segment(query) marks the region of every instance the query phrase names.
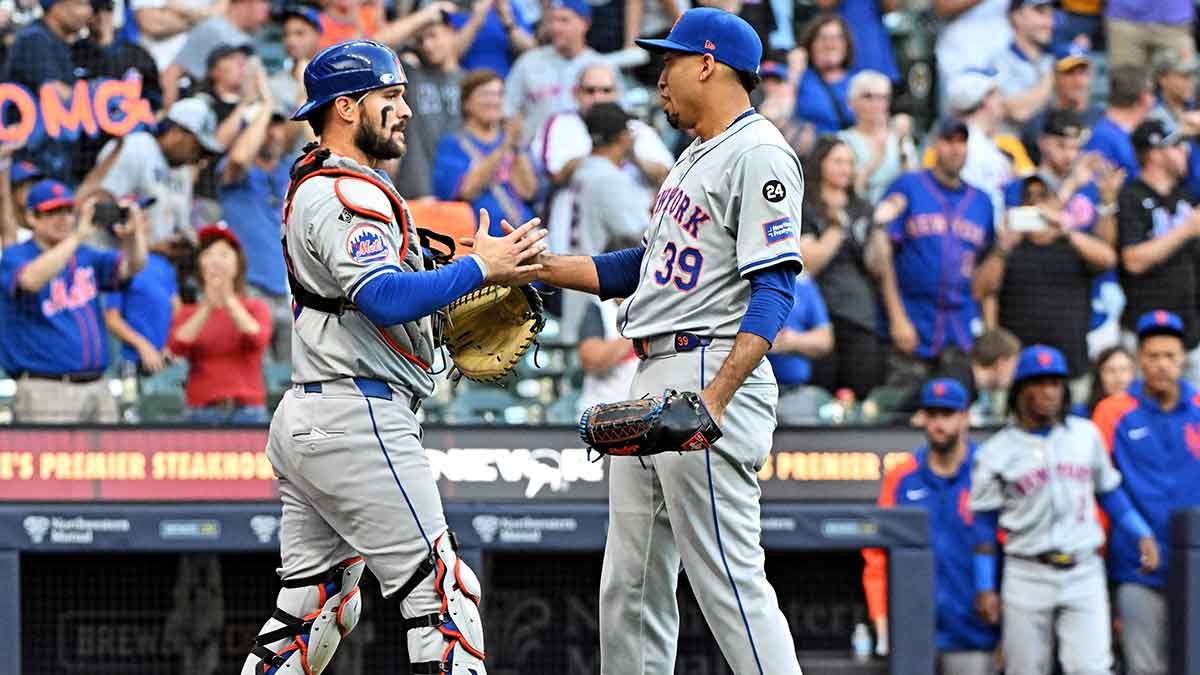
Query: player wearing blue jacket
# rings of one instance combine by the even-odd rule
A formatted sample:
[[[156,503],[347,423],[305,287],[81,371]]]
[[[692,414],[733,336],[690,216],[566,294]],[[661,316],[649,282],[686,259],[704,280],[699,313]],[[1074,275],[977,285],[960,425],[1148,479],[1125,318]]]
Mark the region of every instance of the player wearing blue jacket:
[[[1173,511],[1200,504],[1200,401],[1197,390],[1181,378],[1185,354],[1183,343],[1184,325],[1179,316],[1160,310],[1146,313],[1138,322],[1138,363],[1144,379],[1135,382],[1126,392],[1104,399],[1096,409],[1094,419],[1124,479],[1125,489],[1135,510],[1146,520],[1161,550],[1161,565],[1152,573],[1143,573],[1137,540],[1121,528],[1112,528],[1108,550],[1109,579],[1117,584],[1116,607],[1122,620],[1121,643],[1132,673],[1167,673],[1167,601],[1163,594],[1167,578],[1170,515]]]
[[[130,222],[114,225],[113,232],[122,244],[120,252],[100,251],[83,244],[93,231],[94,201],[85,202],[77,221],[72,191],[56,180],[44,180],[31,187],[26,200],[34,235],[29,241],[6,248],[0,261],[0,323],[4,328],[3,368],[18,382],[13,415],[18,422],[43,423],[117,422],[117,408],[102,376],[108,364],[108,347],[99,294],[102,290],[115,290],[144,267],[147,256],[146,221],[136,203],[127,203]]]
[[[983,675],[995,672],[993,654],[999,638],[998,629],[983,622],[974,610],[973,517],[968,508],[971,460],[977,446],[967,438],[969,397],[964,386],[954,379],[944,378],[928,382],[922,390],[921,404],[926,420],[926,444],[914,452],[914,458],[888,470],[878,502],[880,507],[913,506],[928,510],[935,565],[936,646],[939,653],[940,672],[944,675]],[[883,549],[865,549],[863,553],[866,560],[863,579],[869,614],[876,626],[880,655],[887,652],[887,557]]]
[[[937,162],[932,169],[904,174],[892,184],[874,213],[874,221],[887,229],[885,252],[893,261],[892,269],[882,273],[881,290],[897,355],[891,364],[892,378],[924,380],[948,347],[955,346],[961,352],[969,352],[979,325],[979,308],[972,294],[972,281],[978,265],[991,248],[995,239],[993,203],[986,192],[963,181],[960,175],[966,160],[968,129],[960,120],[947,119],[937,127],[933,142]]]

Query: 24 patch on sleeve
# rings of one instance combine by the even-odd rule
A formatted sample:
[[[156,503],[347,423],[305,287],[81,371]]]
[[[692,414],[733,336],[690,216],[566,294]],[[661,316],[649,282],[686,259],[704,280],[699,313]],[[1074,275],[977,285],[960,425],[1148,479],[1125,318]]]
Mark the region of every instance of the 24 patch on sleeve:
[[[364,264],[379,262],[387,259],[390,251],[385,233],[374,224],[362,223],[352,229],[348,234],[346,240],[346,248],[347,254],[355,263]]]
[[[785,216],[780,218],[765,222],[762,225],[767,245],[773,245],[794,237],[794,230],[790,217]]]

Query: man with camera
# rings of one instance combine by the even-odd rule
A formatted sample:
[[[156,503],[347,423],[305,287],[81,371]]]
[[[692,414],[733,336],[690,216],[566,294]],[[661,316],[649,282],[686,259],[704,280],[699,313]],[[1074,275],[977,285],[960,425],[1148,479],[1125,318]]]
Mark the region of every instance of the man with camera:
[[[1091,295],[1094,276],[1116,266],[1116,254],[1111,244],[1116,196],[1124,180],[1124,172],[1115,170],[1097,155],[1080,156],[1079,150],[1084,129],[1082,119],[1072,111],[1053,111],[1046,116],[1039,142],[1042,161],[1038,172],[1010,183],[1005,189],[1007,224],[973,281],[975,297],[982,302],[991,295],[997,298],[998,324],[1013,332],[1024,344],[1046,344],[1057,348],[1065,355],[1070,378],[1077,378],[1088,373],[1087,335],[1092,319]],[[1100,185],[1092,182],[1093,173],[1100,177]]]
[[[101,251],[84,244],[98,226],[95,216],[98,204],[93,200],[85,201],[77,214],[73,192],[56,180],[44,180],[32,186],[26,201],[34,233],[31,240],[6,248],[0,262],[0,321],[5,328],[0,364],[18,383],[14,406],[15,422],[42,424],[116,423],[119,412],[103,376],[108,364],[108,347],[98,292],[117,289],[144,267],[148,252],[146,219],[136,203],[123,201],[116,212],[119,220],[127,208],[129,215],[110,227],[120,244],[119,251]]]

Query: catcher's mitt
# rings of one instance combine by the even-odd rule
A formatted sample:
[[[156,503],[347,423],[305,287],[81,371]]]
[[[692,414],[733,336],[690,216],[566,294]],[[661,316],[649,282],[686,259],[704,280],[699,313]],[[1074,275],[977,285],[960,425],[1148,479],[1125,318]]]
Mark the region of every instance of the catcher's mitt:
[[[708,449],[723,435],[698,394],[691,392],[677,392],[668,388],[661,397],[645,397],[641,399],[592,406],[583,413],[579,425],[580,436],[589,447],[602,454],[638,457],[672,451],[694,451]]]
[[[495,383],[512,370],[534,342],[545,323],[542,300],[538,292],[529,285],[514,287],[487,285],[458,299],[443,310],[442,338],[458,371],[465,377],[478,382]]]

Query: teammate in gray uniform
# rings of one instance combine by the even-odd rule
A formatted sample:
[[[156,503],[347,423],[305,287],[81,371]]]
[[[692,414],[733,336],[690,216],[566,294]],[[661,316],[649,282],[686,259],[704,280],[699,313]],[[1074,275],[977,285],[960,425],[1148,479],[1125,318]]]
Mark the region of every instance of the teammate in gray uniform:
[[[1143,570],[1152,570],[1158,566],[1158,549],[1147,525],[1130,503],[1098,430],[1086,419],[1066,415],[1070,397],[1065,385],[1068,373],[1065,357],[1055,348],[1035,344],[1021,352],[1010,394],[1009,409],[1016,420],[981,445],[975,456],[970,500],[978,535],[975,558],[976,609],[991,624],[1003,620],[1003,654],[1007,675],[1049,675],[1055,665],[1051,647],[1057,639],[1063,672],[1073,675],[1107,675],[1112,670],[1111,623],[1104,562],[1097,552],[1105,537],[1096,514],[1097,500],[1117,525],[1140,536]],[[994,544],[997,525],[1007,532],[1003,586],[1000,594],[995,593],[996,567]]]
[[[628,297],[619,312],[621,334],[632,339],[641,359],[631,395],[661,395],[666,388],[698,392],[725,435],[710,451],[656,454],[642,459],[613,457],[610,461],[610,520],[602,575],[600,604],[601,672],[607,675],[665,675],[674,672],[679,622],[676,590],[681,563],[725,659],[737,674],[792,675],[800,673],[792,636],[764,570],[757,472],[770,454],[778,391],[766,353],[790,309],[801,261],[797,242],[803,186],[799,162],[777,128],[750,107],[748,93],[755,86],[762,47],[752,28],[739,17],[714,8],[695,8],[684,13],[665,40],[639,40],[642,47],[667,53],[658,88],[668,120],[677,128],[695,130],[698,137],[670,171],[655,202],[643,246],[597,256],[543,256],[543,281],[608,297]]]
[[[364,567],[371,567],[385,597],[401,602],[412,672],[485,675],[478,579],[458,557],[420,437],[416,409],[434,387],[428,371],[435,349],[429,314],[484,283],[513,284],[530,280],[539,267],[522,263],[545,248],[532,220],[502,238],[489,237],[484,213],[472,256],[430,271],[420,252],[418,234],[403,200],[374,164],[404,154],[403,131],[412,113],[402,98],[406,82],[395,53],[369,40],[335,44],[317,55],[304,71],[307,101],[292,118],[309,121],[320,143],[293,167],[281,231],[297,313],[292,341],[293,386],[280,403],[271,422],[267,453],[278,479],[283,508],[280,532],[282,585],[275,612],[262,629],[241,674],[321,674],[343,636],[355,627],[361,606],[357,585]]]

